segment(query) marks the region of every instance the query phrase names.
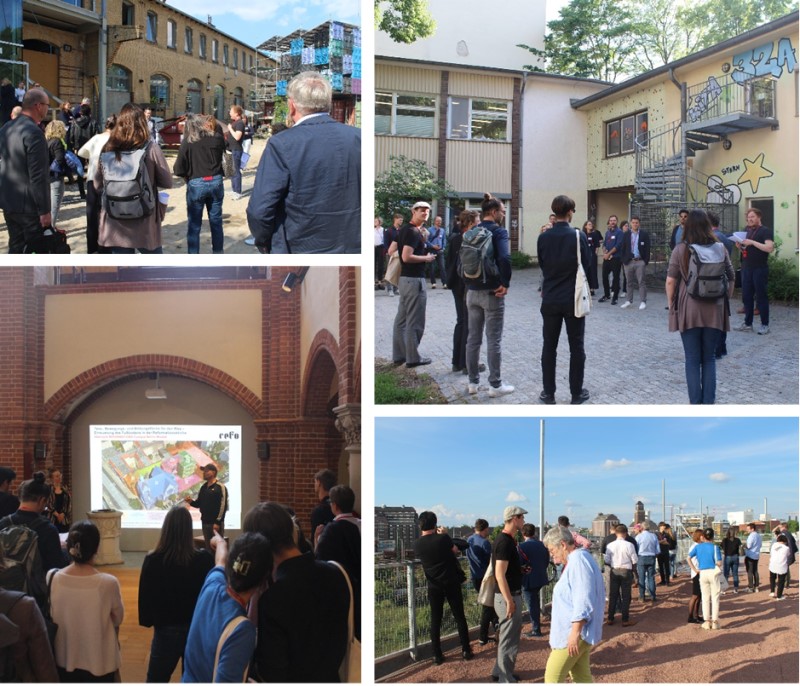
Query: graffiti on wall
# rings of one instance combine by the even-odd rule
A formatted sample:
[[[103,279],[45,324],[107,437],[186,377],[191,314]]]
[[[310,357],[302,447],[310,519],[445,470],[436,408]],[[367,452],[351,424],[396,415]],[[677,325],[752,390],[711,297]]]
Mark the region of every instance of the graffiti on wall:
[[[740,172],[743,164],[745,170],[738,177],[735,183],[725,184],[721,176],[717,175],[709,176],[707,182],[708,193],[705,200],[710,203],[731,204],[738,204],[742,198],[742,191],[739,184],[749,183],[753,194],[757,193],[762,179],[771,177],[775,174],[764,166],[765,153],[761,152],[754,160],[744,158],[741,164],[734,164],[724,167],[721,171],[722,176]]]
[[[769,43],[750,50],[746,50],[733,56],[731,77],[737,84],[742,84],[754,78],[770,76],[774,78],[780,78],[785,68],[788,73],[793,73],[797,66],[797,62],[795,50],[792,46],[790,37],[779,39],[775,56],[773,56],[774,43]]]
[[[767,169],[763,166],[765,157],[765,153],[761,152],[753,161],[746,158],[742,161],[745,166],[745,171],[737,180],[737,184],[750,183],[753,194],[757,193],[761,179],[772,177],[774,175],[772,171]]]
[[[698,95],[693,98],[694,105],[687,110],[687,117],[690,122],[698,121],[711,105],[722,93],[722,88],[714,76],[710,76],[705,87]]]
[[[741,190],[737,184],[731,184],[725,185],[721,177],[713,175],[708,178],[707,185],[709,190],[705,201],[709,203],[730,204],[738,204],[742,198],[742,194]]]

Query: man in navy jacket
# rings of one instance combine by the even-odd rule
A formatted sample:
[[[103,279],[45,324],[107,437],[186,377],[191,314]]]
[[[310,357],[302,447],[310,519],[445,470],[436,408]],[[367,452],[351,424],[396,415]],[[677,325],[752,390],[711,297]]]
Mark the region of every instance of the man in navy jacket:
[[[639,310],[646,309],[647,291],[645,283],[646,267],[650,259],[650,238],[647,232],[639,229],[640,219],[634,215],[631,219],[631,230],[623,236],[621,248],[621,259],[628,283],[627,296],[626,302],[621,305],[622,309],[629,307],[633,301],[633,280],[638,283],[640,302]]]
[[[332,99],[331,85],[318,72],[305,72],[296,76],[287,87],[289,114],[295,125],[270,141],[261,158],[247,211],[248,224],[260,252],[281,254],[296,253],[360,253],[360,151],[361,133],[359,129],[336,122],[329,115]]]
[[[539,593],[542,587],[547,586],[547,572],[550,556],[544,544],[536,538],[536,526],[527,523],[522,527],[523,542],[519,544],[520,560],[523,570],[522,593],[529,611],[532,627],[530,632],[525,633],[526,637],[542,637],[540,625],[541,613]]]

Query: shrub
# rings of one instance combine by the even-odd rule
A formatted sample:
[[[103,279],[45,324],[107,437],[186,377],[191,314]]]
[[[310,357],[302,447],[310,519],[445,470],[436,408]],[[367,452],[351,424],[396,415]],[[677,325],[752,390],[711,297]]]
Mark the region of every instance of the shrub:
[[[768,257],[769,272],[768,283],[768,297],[770,301],[798,302],[798,271],[796,266],[792,261],[784,260],[779,257],[783,241],[780,237],[775,237],[775,250]]]
[[[520,251],[512,251],[510,256],[511,258],[512,269],[516,270],[530,268],[533,264],[533,258],[529,255]]]

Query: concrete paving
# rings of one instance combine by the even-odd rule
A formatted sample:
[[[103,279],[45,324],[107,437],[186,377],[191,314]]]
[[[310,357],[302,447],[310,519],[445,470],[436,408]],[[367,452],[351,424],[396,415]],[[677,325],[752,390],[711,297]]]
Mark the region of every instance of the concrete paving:
[[[259,254],[255,247],[248,246],[243,242],[250,234],[247,224],[246,210],[260,157],[266,145],[266,140],[255,139],[251,148],[251,158],[242,178],[243,197],[237,201],[230,196],[231,184],[230,179],[223,180],[226,192],[223,208],[224,252],[231,254]],[[187,215],[185,197],[185,180],[173,176],[174,187],[167,190],[170,196],[167,213],[162,226],[162,243],[165,254],[185,254],[187,250],[186,237]],[[86,235],[85,202],[80,199],[77,184],[67,184],[57,226],[66,231],[72,254],[87,254]],[[206,212],[204,214],[200,237],[200,253],[211,254],[211,236]],[[8,231],[0,211],[0,255],[8,252]],[[168,165],[172,170],[177,154],[177,150],[164,150]]]
[[[603,291],[598,292],[586,324],[585,347],[587,357],[584,386],[592,393],[588,404],[688,404],[684,367],[684,355],[679,333],[668,333],[665,292],[652,290],[648,293],[647,308],[639,311],[638,292],[632,307],[625,309],[596,301]],[[500,398],[488,398],[487,373],[482,374],[478,395],[470,396],[466,393],[467,376],[451,372],[452,340],[455,312],[452,293],[439,285],[428,293],[426,331],[420,347],[421,354],[433,358],[433,363],[418,370],[434,377],[450,404],[541,404],[538,399],[541,389],[541,351],[542,341],[538,268],[514,272],[506,305],[503,341],[502,380],[517,387],[514,393]],[[772,304],[770,308],[770,334],[762,336],[732,331],[728,335],[728,355],[717,362],[717,404],[798,404],[798,307]],[[375,291],[375,356],[390,360],[392,353],[392,326],[400,298],[388,296],[385,291]],[[566,332],[563,328],[558,348],[556,401],[560,404],[569,403],[568,369],[569,353]],[[737,292],[732,303],[732,310],[741,305]],[[735,327],[743,318],[734,313],[731,321]],[[485,362],[485,340],[481,352],[481,361]]]

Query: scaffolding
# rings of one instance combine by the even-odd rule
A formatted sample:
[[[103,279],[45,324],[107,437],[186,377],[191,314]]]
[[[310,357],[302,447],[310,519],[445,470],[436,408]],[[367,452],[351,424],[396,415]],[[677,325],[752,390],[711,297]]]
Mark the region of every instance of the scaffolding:
[[[259,59],[254,71],[255,83],[253,109],[266,112],[273,108],[276,100],[285,97],[288,83],[295,75],[304,71],[318,71],[330,81],[334,95],[334,105],[332,114],[336,119],[352,123],[361,94],[361,31],[358,26],[332,21],[327,21],[310,30],[299,29],[288,35],[271,37],[257,47],[257,54],[265,59],[263,63]]]

